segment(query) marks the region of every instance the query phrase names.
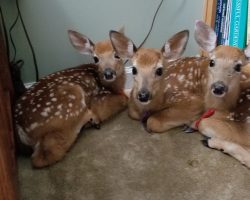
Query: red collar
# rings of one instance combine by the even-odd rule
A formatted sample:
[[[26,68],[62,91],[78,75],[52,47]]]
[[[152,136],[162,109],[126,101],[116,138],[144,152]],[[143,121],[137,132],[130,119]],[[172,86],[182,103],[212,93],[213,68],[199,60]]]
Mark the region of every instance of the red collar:
[[[202,119],[211,117],[215,112],[215,109],[214,108],[210,108],[204,113],[203,114],[199,119],[195,121],[195,128],[198,129],[198,127]]]

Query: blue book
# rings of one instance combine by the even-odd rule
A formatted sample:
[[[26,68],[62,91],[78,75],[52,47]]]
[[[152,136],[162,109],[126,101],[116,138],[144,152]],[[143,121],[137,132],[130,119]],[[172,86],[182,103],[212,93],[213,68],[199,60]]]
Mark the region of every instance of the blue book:
[[[230,30],[231,16],[232,0],[228,0],[227,6],[226,17],[225,27],[224,31],[223,38],[225,42],[224,41],[224,45],[229,45],[229,34]]]
[[[217,43],[218,41],[219,34],[221,22],[222,4],[222,0],[217,0],[216,11],[215,22],[214,29],[217,36]]]
[[[226,20],[227,8],[228,0],[223,0],[222,3],[222,7],[221,20],[221,24],[219,34],[219,41],[218,41],[219,43],[218,44],[224,45],[225,43],[225,39],[224,35],[226,28]]]
[[[226,18],[227,10],[227,4],[228,0],[218,0],[217,2],[216,9],[215,24],[214,28],[217,36],[217,45],[219,45],[224,44],[224,40],[225,40],[223,36],[224,34]]]
[[[240,48],[245,48],[246,44],[247,22],[248,2],[248,0],[232,0],[232,8],[231,19],[229,37],[229,44],[230,46],[234,46]]]

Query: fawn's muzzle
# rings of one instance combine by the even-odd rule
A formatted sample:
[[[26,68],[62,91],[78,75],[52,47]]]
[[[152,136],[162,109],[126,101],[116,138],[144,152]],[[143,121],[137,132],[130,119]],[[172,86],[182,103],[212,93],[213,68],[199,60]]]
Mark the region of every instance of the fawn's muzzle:
[[[149,101],[150,99],[150,92],[146,89],[141,89],[138,94],[138,100],[141,102],[145,103]]]
[[[213,83],[211,86],[212,93],[216,96],[224,96],[224,94],[228,91],[228,87],[221,81],[220,81]]]
[[[116,75],[116,73],[113,69],[109,68],[106,68],[104,71],[104,79],[108,81],[113,81],[111,80],[115,79]]]

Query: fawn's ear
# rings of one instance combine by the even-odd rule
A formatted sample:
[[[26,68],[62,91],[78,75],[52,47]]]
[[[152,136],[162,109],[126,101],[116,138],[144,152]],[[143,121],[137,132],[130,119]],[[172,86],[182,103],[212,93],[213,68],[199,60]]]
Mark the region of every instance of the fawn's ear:
[[[119,28],[118,31],[120,33],[125,34],[125,27],[123,26]]]
[[[81,34],[77,32],[72,30],[68,30],[68,33],[70,41],[73,46],[76,50],[82,54],[88,54],[92,55],[94,51],[94,44],[89,38],[84,35]]]
[[[189,32],[188,30],[184,30],[184,31],[179,32],[172,36],[165,44],[162,48],[162,52],[164,57],[169,60],[175,60],[179,58],[183,53],[185,51],[186,47],[189,37]]]
[[[133,42],[122,33],[115,31],[111,30],[109,33],[110,39],[113,47],[115,51],[118,55],[124,59],[128,58],[132,58],[137,49]]]
[[[245,57],[246,56],[249,60],[250,56],[250,41],[247,46],[244,50]]]
[[[204,50],[208,52],[210,52],[215,49],[216,45],[216,34],[214,30],[209,26],[202,21],[197,20],[195,24],[195,39],[199,46]]]

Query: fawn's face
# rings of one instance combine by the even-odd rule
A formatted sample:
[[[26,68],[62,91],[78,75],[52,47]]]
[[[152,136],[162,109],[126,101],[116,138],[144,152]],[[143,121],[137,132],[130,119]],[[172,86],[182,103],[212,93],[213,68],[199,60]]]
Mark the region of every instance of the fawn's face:
[[[217,97],[224,97],[228,93],[232,93],[238,90],[240,82],[241,69],[243,65],[247,64],[247,58],[250,54],[249,46],[243,51],[238,48],[229,46],[223,46],[223,45],[216,47],[216,34],[213,29],[212,29],[202,21],[197,21],[195,27],[195,38],[200,47],[208,53],[211,60],[210,61],[208,69],[208,89],[210,90],[211,94]]]
[[[85,36],[75,31],[69,30],[68,32],[70,40],[73,46],[82,54],[88,54],[92,56],[96,65],[98,66],[99,75],[102,81],[106,82],[111,83],[117,79],[117,77],[118,77],[124,73],[123,62],[118,55],[116,55],[114,51],[111,43],[110,40],[106,40],[98,42],[95,44],[88,38]]]
[[[226,46],[217,46],[210,54],[210,61],[208,71],[208,86],[212,94],[218,97],[224,97],[227,92],[232,91],[239,85],[240,79],[241,69],[242,65],[244,65],[246,61],[246,58],[243,52],[239,49],[234,47]]]
[[[163,71],[162,53],[159,51],[152,49],[139,49],[135,54],[132,60],[133,65],[132,70],[134,81],[133,91],[135,96],[133,97],[136,98],[140,102],[146,104],[150,102],[157,92],[159,87],[159,80],[161,79]]]
[[[146,48],[137,49],[132,41],[124,35],[118,32],[114,31],[110,31],[110,37],[113,47],[118,55],[123,58],[130,59],[133,64],[132,72],[134,77],[134,84],[132,90],[132,98],[136,99],[140,104],[146,104],[150,103],[158,92],[160,88],[161,79],[163,75],[164,61],[174,60],[179,58],[184,51],[189,37],[189,32],[186,30],[176,34],[172,37],[166,42],[161,50]]]

